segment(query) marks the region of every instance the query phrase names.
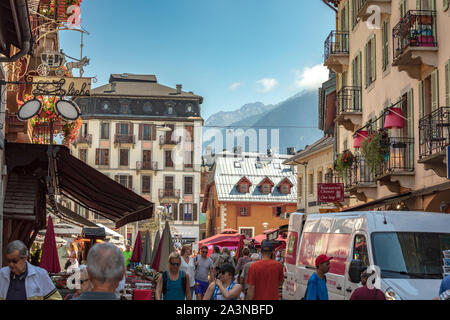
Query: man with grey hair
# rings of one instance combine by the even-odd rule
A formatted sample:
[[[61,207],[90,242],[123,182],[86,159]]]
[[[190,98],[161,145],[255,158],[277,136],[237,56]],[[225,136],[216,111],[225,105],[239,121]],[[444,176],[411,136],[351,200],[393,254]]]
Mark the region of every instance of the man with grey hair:
[[[6,249],[6,257],[7,267],[0,269],[0,300],[62,300],[61,296],[55,287],[46,270],[35,266],[27,262],[28,254],[28,249],[22,241],[17,240],[10,243]]]
[[[115,293],[118,286],[125,274],[125,259],[120,249],[113,244],[109,243],[95,244],[89,251],[87,258],[87,266],[88,278],[92,285],[92,290],[88,292],[83,292],[77,300],[119,300],[119,297]]]

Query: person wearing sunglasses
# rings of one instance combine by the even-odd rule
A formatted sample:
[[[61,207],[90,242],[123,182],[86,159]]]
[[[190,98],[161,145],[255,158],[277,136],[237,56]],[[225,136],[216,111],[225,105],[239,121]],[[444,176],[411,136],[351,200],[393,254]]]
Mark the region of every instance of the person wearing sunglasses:
[[[22,241],[16,240],[7,245],[6,252],[6,258],[7,266],[0,270],[0,300],[63,300],[49,276],[46,270],[39,267],[34,266],[27,261],[28,255],[28,249]]]
[[[195,265],[196,269],[195,274],[195,284],[196,288],[195,291],[197,300],[202,300],[204,295],[210,284],[210,282],[214,282],[215,276],[212,259],[208,257],[208,246],[203,246],[200,251],[201,255],[198,255],[194,260]]]
[[[240,296],[242,289],[240,284],[235,283],[234,278],[235,272],[235,268],[232,264],[224,263],[219,272],[219,279],[212,283],[210,285],[204,296],[203,300],[237,300]]]
[[[180,270],[181,262],[181,258],[180,254],[176,252],[172,252],[169,256],[169,261],[168,271],[163,272],[161,276],[159,277],[156,290],[155,297],[156,300],[192,300],[191,295],[189,276],[184,271]]]

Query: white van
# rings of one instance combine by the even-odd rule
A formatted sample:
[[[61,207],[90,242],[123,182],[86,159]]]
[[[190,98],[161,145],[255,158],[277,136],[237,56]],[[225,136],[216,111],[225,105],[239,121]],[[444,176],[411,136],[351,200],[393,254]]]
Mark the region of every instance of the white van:
[[[284,276],[285,280],[283,286],[282,296],[284,300],[298,300],[298,297],[296,297],[296,283],[295,279],[297,260],[300,243],[302,228],[305,217],[305,213],[299,213],[295,212],[290,214],[290,219],[288,229],[287,243],[286,247],[284,269]]]
[[[315,269],[315,258],[322,253],[333,257],[327,277],[327,285],[330,300],[340,300],[349,299],[355,289],[361,286],[359,276],[362,269],[370,265],[379,266],[381,273],[380,285],[388,300],[428,300],[438,296],[440,284],[443,277],[443,250],[450,250],[450,215],[435,213],[411,212],[393,212],[371,211],[369,212],[356,212],[308,215],[302,229],[300,222],[299,232],[301,236],[300,242],[297,246],[297,255],[295,273],[295,280],[292,280],[292,266],[286,263],[286,284],[283,289],[283,299],[300,299],[304,297],[308,280]],[[297,225],[298,218],[295,214],[291,216],[293,226]]]

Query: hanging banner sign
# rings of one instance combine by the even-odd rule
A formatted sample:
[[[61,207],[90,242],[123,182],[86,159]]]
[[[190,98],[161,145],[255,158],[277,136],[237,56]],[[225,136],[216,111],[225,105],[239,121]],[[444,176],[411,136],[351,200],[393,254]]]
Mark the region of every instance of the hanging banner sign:
[[[33,83],[32,94],[35,96],[78,96],[90,96],[91,88],[91,78],[82,78],[66,77],[62,78],[56,77],[33,77]]]

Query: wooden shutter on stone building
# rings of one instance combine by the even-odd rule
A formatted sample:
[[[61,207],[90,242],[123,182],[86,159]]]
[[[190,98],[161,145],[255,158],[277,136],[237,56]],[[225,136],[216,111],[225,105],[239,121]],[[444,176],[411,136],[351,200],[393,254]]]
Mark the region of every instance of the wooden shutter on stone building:
[[[139,124],[139,130],[138,139],[141,140],[143,139],[143,124]]]
[[[120,133],[120,123],[116,123],[116,135],[119,135]]]
[[[128,176],[128,187],[131,191],[133,188],[133,176],[129,175],[131,176]]]
[[[151,126],[151,141],[156,141],[156,134],[157,134],[156,130],[156,126],[157,125],[153,124]]]
[[[180,211],[179,209],[180,215],[180,219],[178,220],[183,221],[184,221],[184,204],[180,204],[179,207],[180,205]]]
[[[98,165],[99,165],[100,150],[101,149],[96,149],[96,153],[95,164]]]
[[[196,222],[198,218],[198,204],[193,204],[193,221]]]
[[[176,221],[178,220],[178,206],[175,202],[174,204],[172,204],[173,220]]]

